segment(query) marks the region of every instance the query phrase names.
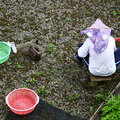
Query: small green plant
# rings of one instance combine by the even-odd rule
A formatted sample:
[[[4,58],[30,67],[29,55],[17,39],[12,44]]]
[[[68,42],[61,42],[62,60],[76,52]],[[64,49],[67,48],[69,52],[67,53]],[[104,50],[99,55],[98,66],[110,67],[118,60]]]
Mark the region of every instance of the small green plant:
[[[43,95],[48,94],[51,92],[48,90],[46,90],[45,86],[41,86],[43,87],[40,89],[39,88],[37,93],[39,93]]]
[[[74,99],[79,99],[80,95],[81,94],[76,93],[74,96]]]
[[[31,81],[32,83],[36,83],[37,81],[34,77]]]
[[[26,82],[26,83],[30,83],[31,81],[27,79]]]
[[[7,65],[12,65],[12,63],[10,62],[8,62]]]
[[[67,16],[65,20],[68,22],[70,22],[70,18],[68,17]]]
[[[104,94],[99,93],[97,94],[96,95],[96,100],[101,101],[102,99],[103,101],[105,97]]]
[[[26,85],[24,85],[23,88],[28,88],[28,86]]]
[[[116,17],[117,13],[116,11],[112,11],[111,13],[114,17],[115,15]]]
[[[63,58],[63,53],[61,51],[59,54],[59,59],[62,60]]]
[[[34,78],[31,80],[27,79],[26,82],[26,83],[30,83],[34,84],[38,81]]]
[[[76,100],[80,98],[80,94],[76,93],[72,96],[69,96],[68,99],[70,101]]]
[[[69,113],[70,113],[73,111],[71,110],[66,111]]]
[[[12,76],[11,78],[12,82],[14,79]]]
[[[66,57],[66,60],[69,61],[70,61],[70,57]]]
[[[70,72],[70,70],[66,70],[66,72]]]
[[[70,95],[68,98],[69,101],[72,101],[73,99],[72,95],[71,97]]]
[[[115,5],[110,5],[111,8],[115,7],[113,6]]]
[[[18,69],[22,69],[24,67],[22,66],[17,62],[17,65],[16,65]]]
[[[54,76],[52,75],[51,74],[50,79],[54,79]]]
[[[74,32],[75,36],[80,37],[83,35],[76,32]]]
[[[74,90],[78,90],[78,87],[73,87]]]
[[[100,120],[120,120],[120,94],[116,100],[115,96],[112,95],[111,98],[109,98],[107,102],[106,101],[105,105],[102,109],[102,119]]]
[[[93,110],[93,107],[91,105],[89,110],[90,114]]]
[[[76,67],[74,65],[72,69],[74,70],[72,71],[77,71]]]
[[[48,51],[51,53],[55,53],[55,45],[51,43],[49,45]]]
[[[8,30],[8,26],[5,26],[5,30]]]
[[[55,81],[57,82],[55,83],[60,85],[61,83],[61,81]]]
[[[97,101],[101,101],[106,99],[110,93],[110,91],[103,91],[105,90],[101,88],[98,92],[97,90],[96,99]]]
[[[25,17],[23,14],[21,17],[20,15],[20,19],[24,19]]]
[[[93,81],[92,83],[91,81],[88,85],[90,86],[88,87],[93,87],[94,85]]]
[[[27,74],[26,73],[25,78],[27,78],[31,75]]]
[[[57,73],[57,69],[54,69],[53,72],[54,74]]]
[[[37,72],[36,75],[37,77],[40,76],[40,72]]]
[[[20,25],[17,23],[16,23],[15,22],[16,26]]]
[[[40,75],[45,76],[46,75],[46,71],[44,70],[40,72]]]
[[[45,101],[47,102],[51,105],[54,106],[54,103],[50,101]]]
[[[59,33],[59,37],[62,38],[63,36],[62,32],[60,35]]]
[[[85,10],[84,12],[83,10],[83,15],[88,15],[89,14],[87,10]]]

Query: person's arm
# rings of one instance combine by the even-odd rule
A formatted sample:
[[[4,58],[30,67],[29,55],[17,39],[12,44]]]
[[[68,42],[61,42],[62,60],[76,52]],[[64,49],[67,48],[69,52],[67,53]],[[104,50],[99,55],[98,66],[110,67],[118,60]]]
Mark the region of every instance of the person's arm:
[[[78,50],[78,56],[82,58],[86,57],[89,51],[89,42],[90,42],[88,38],[84,43]]]

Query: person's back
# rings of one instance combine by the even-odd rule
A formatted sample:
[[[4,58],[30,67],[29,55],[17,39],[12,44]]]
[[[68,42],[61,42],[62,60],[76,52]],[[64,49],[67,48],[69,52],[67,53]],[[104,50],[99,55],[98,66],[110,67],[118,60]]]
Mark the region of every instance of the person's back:
[[[96,76],[109,76],[115,73],[116,71],[116,66],[118,71],[120,68],[120,46],[116,51],[116,47],[115,40],[112,36],[111,38],[111,34],[113,30],[107,26],[99,19],[97,19],[90,27],[86,29],[81,31],[80,34],[85,34],[89,37],[88,38],[82,45],[82,43],[78,46],[79,48],[74,57],[74,61],[80,66],[82,66],[82,62],[83,60],[85,64],[88,68],[90,73]]]
[[[105,48],[102,52],[98,53],[93,49],[94,47],[94,45],[92,41],[88,38],[85,42],[81,48],[79,48],[78,52],[78,56],[81,57],[85,57],[89,52],[89,66],[88,66],[90,73],[96,76],[108,76],[113,74],[116,70],[115,60],[114,57],[114,52],[116,48],[115,43],[115,41],[113,37],[110,37],[109,39],[107,48]]]

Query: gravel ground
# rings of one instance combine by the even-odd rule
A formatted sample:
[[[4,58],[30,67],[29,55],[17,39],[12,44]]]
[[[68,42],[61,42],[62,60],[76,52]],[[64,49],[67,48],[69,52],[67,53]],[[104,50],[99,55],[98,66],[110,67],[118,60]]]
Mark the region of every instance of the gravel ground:
[[[120,35],[119,31],[120,25],[120,10],[120,1],[116,0],[91,0],[87,1],[83,0],[75,0],[71,1],[67,0],[18,0],[0,0],[0,37],[1,41],[6,41],[14,42],[18,44],[24,43],[33,40],[39,40],[40,44],[45,49],[42,55],[42,59],[38,62],[33,61],[29,58],[28,54],[23,54],[19,50],[17,54],[11,53],[9,60],[4,63],[0,65],[0,116],[1,120],[5,120],[4,119],[9,110],[5,102],[5,98],[8,93],[13,90],[17,88],[27,87],[37,92],[41,99],[46,101],[52,105],[57,107],[68,112],[72,115],[76,115],[85,118],[89,118],[94,112],[103,100],[98,96],[102,94],[103,96],[102,98],[112,90],[118,82],[119,74],[112,76],[113,81],[108,85],[104,83],[95,88],[91,82],[90,82],[87,70],[84,66],[81,68],[74,64],[72,58],[80,42],[83,42],[87,37],[79,35],[80,31],[89,27],[98,17],[107,25],[115,30],[116,35],[115,33],[114,37],[119,37]]]

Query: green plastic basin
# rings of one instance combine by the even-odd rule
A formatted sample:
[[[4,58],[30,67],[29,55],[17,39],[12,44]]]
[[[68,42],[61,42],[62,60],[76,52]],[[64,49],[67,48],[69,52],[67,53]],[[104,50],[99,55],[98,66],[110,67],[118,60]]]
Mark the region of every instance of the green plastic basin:
[[[10,55],[11,49],[9,45],[5,42],[0,42],[0,64],[1,64],[8,60],[8,59]]]

